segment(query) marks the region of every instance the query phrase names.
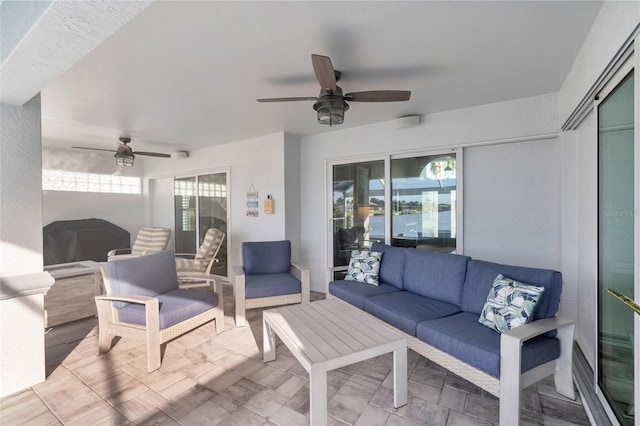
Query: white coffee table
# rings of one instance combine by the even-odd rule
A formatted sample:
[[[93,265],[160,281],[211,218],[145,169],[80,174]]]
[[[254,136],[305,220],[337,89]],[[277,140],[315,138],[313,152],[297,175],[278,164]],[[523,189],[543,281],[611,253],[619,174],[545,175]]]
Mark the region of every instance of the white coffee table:
[[[389,328],[373,320],[357,309],[335,299],[330,299],[299,305],[295,305],[263,311],[263,360],[267,362],[276,359],[275,336],[279,337],[309,374],[310,380],[310,409],[311,425],[327,425],[327,371],[335,369],[393,351],[394,396],[394,407],[399,408],[407,403],[407,357],[406,338]]]

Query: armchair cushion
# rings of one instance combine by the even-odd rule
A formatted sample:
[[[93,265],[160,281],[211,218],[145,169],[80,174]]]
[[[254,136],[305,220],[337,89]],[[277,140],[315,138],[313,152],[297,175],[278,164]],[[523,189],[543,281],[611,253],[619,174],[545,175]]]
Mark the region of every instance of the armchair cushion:
[[[281,273],[261,275],[251,275],[245,276],[245,298],[249,299],[254,298],[277,296],[289,294],[301,293],[301,282],[294,277],[288,273]]]
[[[155,296],[178,288],[177,276],[173,251],[168,250],[144,256],[118,260],[112,260],[107,263],[107,268],[111,284],[111,293],[114,295],[125,294],[133,294],[147,296]],[[116,302],[116,307],[121,307],[124,305],[120,302]]]
[[[159,301],[160,310],[159,315],[159,322],[161,330],[193,317],[211,309],[218,305],[218,294],[213,292],[181,289],[176,289],[156,296]],[[142,325],[146,325],[144,305],[131,303],[117,309],[120,321]]]
[[[274,274],[289,273],[291,258],[291,244],[289,240],[282,241],[242,242],[242,264],[244,269],[245,275],[270,274]]]
[[[501,335],[479,323],[476,314],[467,312],[463,312],[446,317],[422,322],[417,325],[417,338],[495,377],[500,377],[500,341]],[[547,337],[543,335],[534,338],[525,342],[522,347],[521,371],[525,372],[539,365],[558,358],[560,354],[560,341],[556,338]]]

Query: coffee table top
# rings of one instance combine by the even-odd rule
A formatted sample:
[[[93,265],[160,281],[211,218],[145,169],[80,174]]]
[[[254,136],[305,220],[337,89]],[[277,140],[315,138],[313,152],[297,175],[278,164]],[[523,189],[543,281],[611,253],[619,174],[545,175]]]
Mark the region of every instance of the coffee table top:
[[[276,333],[289,349],[296,348],[291,352],[308,372],[322,364],[325,369],[333,369],[395,350],[401,345],[406,346],[406,338],[388,327],[370,318],[356,308],[334,298],[300,305],[294,305],[263,311],[263,319]]]

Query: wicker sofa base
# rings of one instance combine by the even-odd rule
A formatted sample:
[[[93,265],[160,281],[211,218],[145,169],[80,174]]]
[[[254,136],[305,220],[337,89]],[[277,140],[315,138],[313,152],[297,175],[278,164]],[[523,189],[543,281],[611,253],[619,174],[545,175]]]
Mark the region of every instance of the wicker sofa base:
[[[245,299],[245,305],[246,309],[249,309],[288,304],[301,303],[302,299],[302,293],[296,293],[294,294],[285,295],[266,297]]]
[[[382,325],[393,328],[407,339],[407,347],[411,349],[446,369],[499,398],[501,385],[500,379],[484,372],[458,359],[439,349],[434,347],[374,316],[357,308],[343,300],[327,293],[329,298],[334,298],[344,304],[345,309],[356,309]],[[511,388],[512,383],[507,383],[505,398],[501,398],[501,425],[509,425],[514,424],[514,418],[518,418],[519,414],[517,409],[514,414],[508,407],[514,406],[513,398],[519,399],[519,391],[537,382],[540,378],[556,373],[556,390],[574,400],[572,384],[571,389],[567,389],[566,377],[560,378],[557,374],[557,364],[555,360],[538,366],[522,374],[519,381],[518,390]],[[573,335],[573,329],[570,334]]]

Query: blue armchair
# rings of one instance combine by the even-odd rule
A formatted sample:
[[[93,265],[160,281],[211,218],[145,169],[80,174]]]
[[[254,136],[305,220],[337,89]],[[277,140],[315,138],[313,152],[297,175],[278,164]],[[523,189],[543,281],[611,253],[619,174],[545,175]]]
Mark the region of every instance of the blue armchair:
[[[242,242],[242,258],[243,266],[234,266],[234,281],[235,315],[236,327],[244,326],[246,322],[245,315],[246,309],[297,303],[310,303],[310,285],[309,270],[303,266],[291,263],[291,243],[287,240],[282,241],[248,242]]]
[[[214,319],[216,323],[216,333],[223,332],[224,326],[222,283],[210,277],[197,276],[198,280],[208,280],[216,292],[183,289],[179,288],[174,252],[168,250],[143,256],[109,261],[106,268],[102,268],[105,289],[107,294],[95,297],[98,314],[99,340],[99,356],[110,350],[113,336],[142,339],[146,341],[147,349],[148,373],[161,367],[161,345],[172,339]]]

